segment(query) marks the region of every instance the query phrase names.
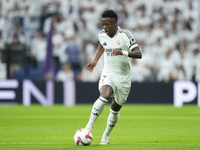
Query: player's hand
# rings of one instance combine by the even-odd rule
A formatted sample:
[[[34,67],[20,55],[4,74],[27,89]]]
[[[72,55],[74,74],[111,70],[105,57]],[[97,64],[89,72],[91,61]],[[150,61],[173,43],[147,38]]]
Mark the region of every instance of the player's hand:
[[[119,55],[123,55],[122,51],[119,49],[114,49],[113,54],[115,56]]]
[[[89,71],[92,72],[94,68],[97,64],[97,62],[95,61],[93,61],[89,63],[84,67]]]

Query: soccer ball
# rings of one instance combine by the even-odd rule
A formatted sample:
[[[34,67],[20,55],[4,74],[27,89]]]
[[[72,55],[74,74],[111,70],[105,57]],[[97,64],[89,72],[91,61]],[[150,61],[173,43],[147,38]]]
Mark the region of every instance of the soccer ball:
[[[79,129],[79,131],[78,129],[74,135],[74,139],[75,143],[79,146],[89,146],[92,142],[93,139],[92,134],[89,130],[85,129]]]

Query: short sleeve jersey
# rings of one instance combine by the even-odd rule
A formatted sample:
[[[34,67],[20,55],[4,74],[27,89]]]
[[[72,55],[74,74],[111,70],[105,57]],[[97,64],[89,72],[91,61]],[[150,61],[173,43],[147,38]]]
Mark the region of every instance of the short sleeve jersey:
[[[103,46],[104,50],[104,65],[103,72],[107,72],[108,73],[114,78],[118,81],[123,82],[131,82],[131,60],[132,58],[125,56],[121,55],[115,56],[112,54],[115,48],[116,49],[117,48],[123,51],[130,51],[134,48],[138,46],[138,45],[135,39],[132,34],[128,31],[120,28],[119,26],[118,29],[118,30],[114,37],[110,38],[104,31],[105,30],[101,30],[98,36],[100,44]]]

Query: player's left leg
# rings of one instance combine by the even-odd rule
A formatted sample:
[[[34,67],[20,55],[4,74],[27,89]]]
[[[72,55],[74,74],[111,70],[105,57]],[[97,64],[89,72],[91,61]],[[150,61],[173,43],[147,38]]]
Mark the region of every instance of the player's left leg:
[[[105,132],[103,134],[102,139],[100,144],[102,145],[107,144],[109,144],[109,140],[110,134],[117,122],[119,118],[119,113],[122,106],[116,103],[114,98],[113,98],[111,106],[110,113],[107,120],[107,124]]]

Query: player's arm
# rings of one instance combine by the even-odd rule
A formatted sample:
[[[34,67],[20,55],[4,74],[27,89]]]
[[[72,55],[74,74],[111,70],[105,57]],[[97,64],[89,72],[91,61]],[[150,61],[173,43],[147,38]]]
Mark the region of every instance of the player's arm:
[[[121,51],[120,49],[116,49],[113,51],[113,55],[115,56],[119,55],[123,55],[128,57],[141,59],[142,58],[142,54],[139,47],[137,46],[135,47],[130,51]]]
[[[92,72],[95,66],[97,65],[98,61],[103,53],[104,51],[103,46],[99,43],[98,47],[97,52],[93,61],[87,64],[85,67],[88,71]]]
[[[123,38],[123,42],[126,46],[127,50],[125,51],[122,50],[122,51],[119,49],[115,49],[113,52],[114,57],[116,55],[122,55],[133,58],[140,59],[142,58],[142,54],[138,45],[135,39],[132,34],[128,31],[124,31],[125,34],[122,35],[124,35]]]
[[[128,57],[141,59],[142,58],[142,54],[139,47],[138,46],[134,47],[129,53],[128,51]]]

